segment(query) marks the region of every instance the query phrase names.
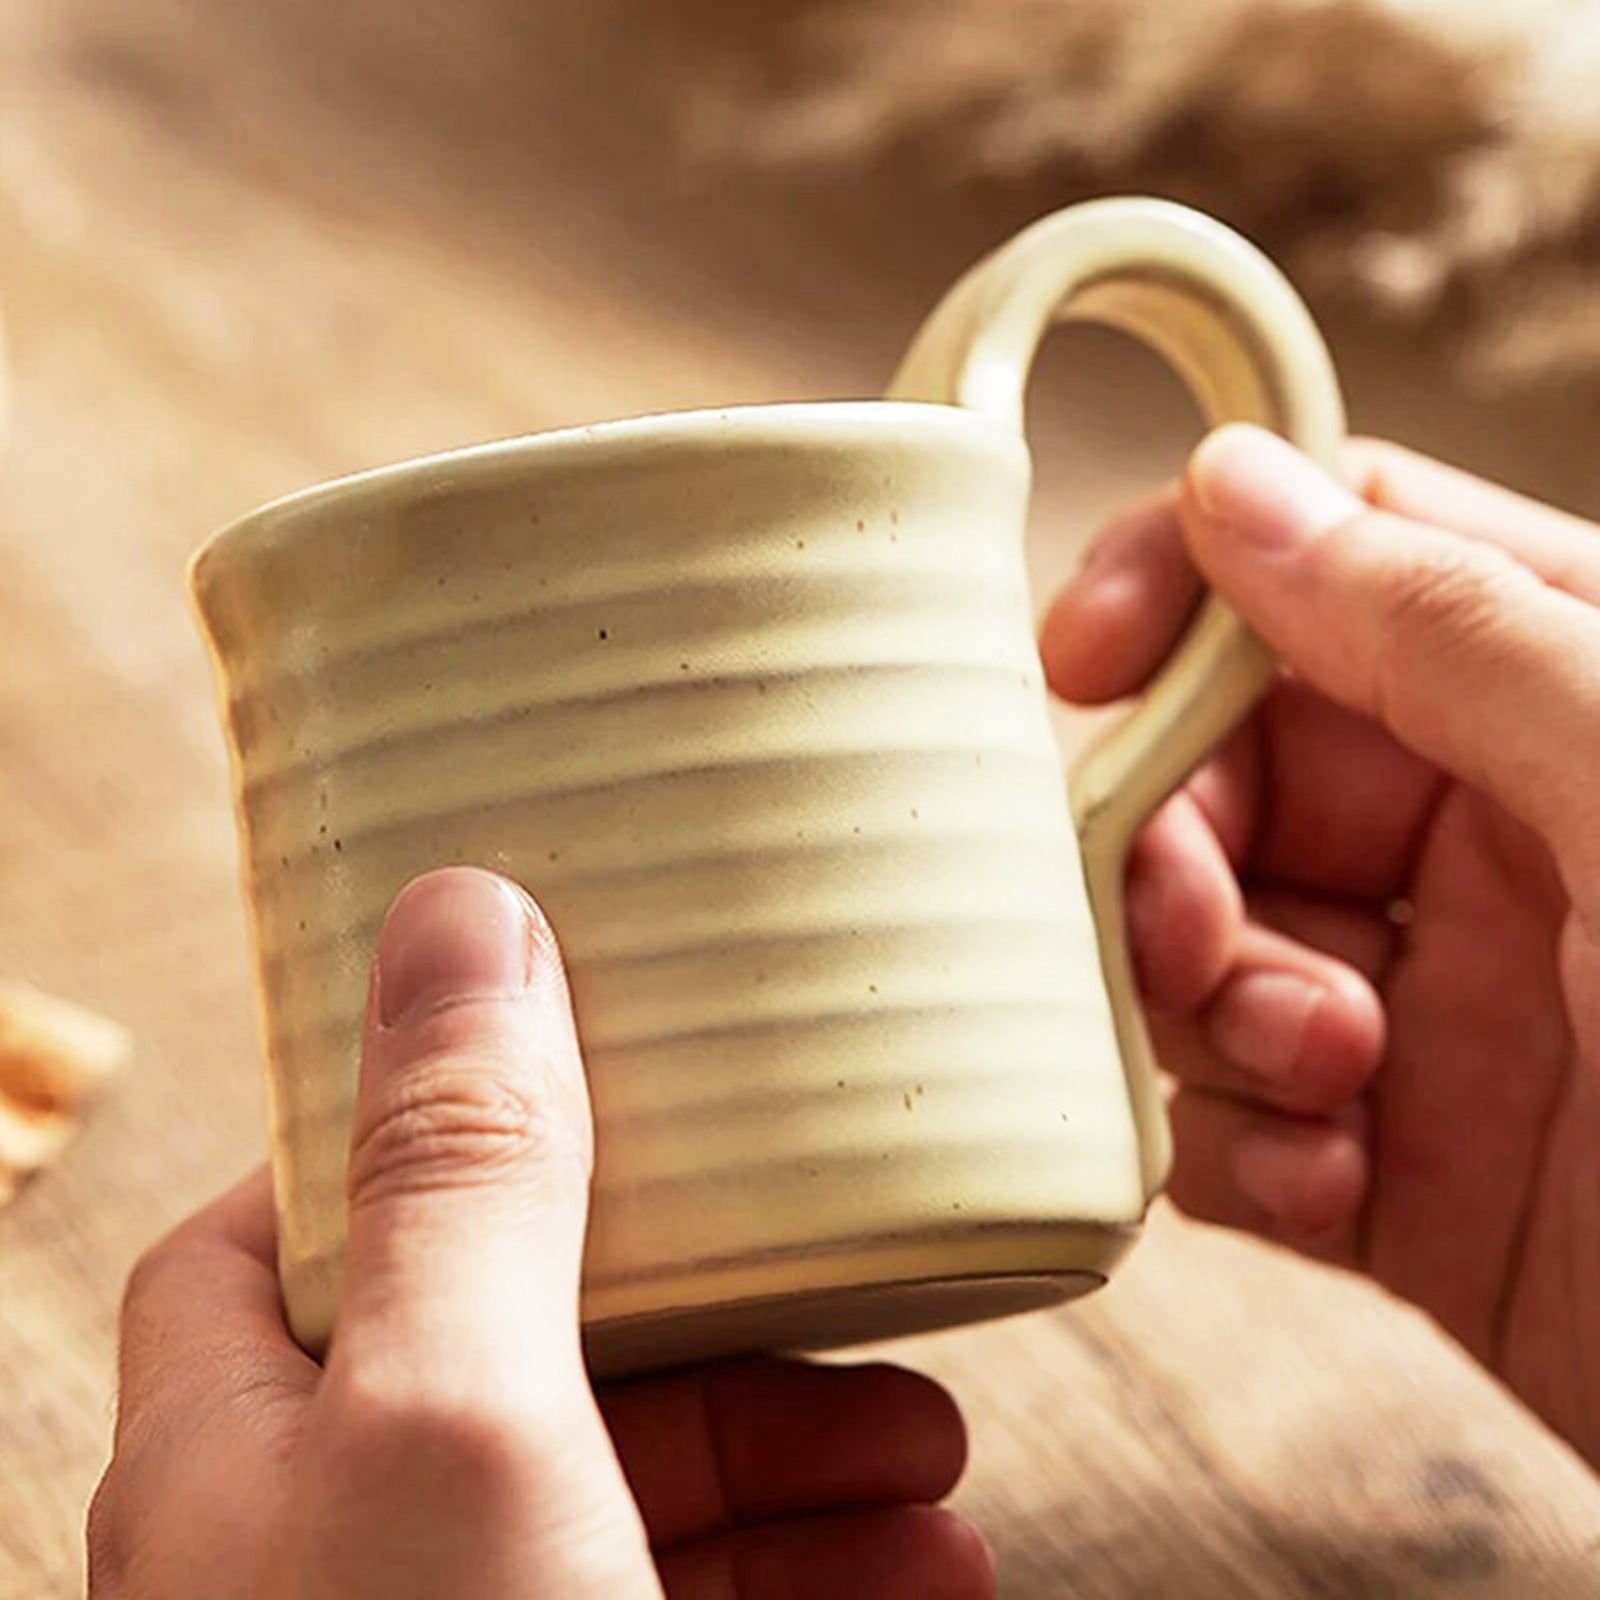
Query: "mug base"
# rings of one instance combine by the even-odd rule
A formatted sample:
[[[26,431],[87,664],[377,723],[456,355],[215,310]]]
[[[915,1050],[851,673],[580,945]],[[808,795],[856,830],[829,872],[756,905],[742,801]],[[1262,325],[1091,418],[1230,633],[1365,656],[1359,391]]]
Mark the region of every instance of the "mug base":
[[[768,1351],[815,1351],[914,1335],[1046,1309],[1095,1290],[1107,1280],[1102,1272],[1062,1271],[1046,1273],[983,1274],[916,1279],[764,1295],[728,1302],[646,1312],[590,1324],[585,1330],[585,1347],[591,1372],[601,1379]]]

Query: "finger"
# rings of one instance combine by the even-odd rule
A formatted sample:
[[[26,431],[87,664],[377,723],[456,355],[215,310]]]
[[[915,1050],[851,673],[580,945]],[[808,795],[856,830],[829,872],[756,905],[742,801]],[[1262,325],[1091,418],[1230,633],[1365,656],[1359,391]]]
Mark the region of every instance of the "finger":
[[[1302,1114],[1331,1112],[1362,1092],[1382,1059],[1385,1026],[1382,1006],[1368,982],[1345,965],[1259,926],[1247,926],[1240,938],[1238,958],[1202,1016],[1152,1016],[1152,1039],[1163,1067],[1187,1085]]]
[[[1040,651],[1052,690],[1070,702],[1086,705],[1110,702],[1138,690],[1162,662],[1195,608],[1202,587],[1182,542],[1174,489],[1167,489],[1151,501],[1113,522],[1094,540],[1079,571],[1050,607],[1041,631]]]
[[[814,1600],[818,1596],[871,1596],[875,1600],[992,1600],[995,1590],[993,1561],[985,1541],[973,1526],[951,1511],[926,1507],[903,1507],[764,1524],[687,1544],[660,1557],[659,1568],[669,1600]]]
[[[834,1368],[795,1361],[762,1361],[625,1384],[601,1395],[601,1406],[653,1543],[670,1544],[755,1518],[878,1504],[936,1502],[953,1488],[965,1464],[965,1430],[953,1400],[933,1381],[887,1364]]]
[[[1199,1219],[1261,1235],[1326,1260],[1353,1262],[1368,1179],[1368,1161],[1360,1110],[1353,1107],[1339,1118],[1296,1118],[1224,1095],[1184,1087],[1173,1098],[1170,1108],[1175,1153],[1168,1194],[1180,1208]]]
[[[1095,537],[1077,573],[1050,608],[1041,635],[1041,650],[1052,689],[1072,703],[1091,705],[1115,700],[1140,689],[1166,657],[1198,600],[1201,586],[1184,549],[1175,486],[1112,522]],[[1359,439],[1346,443],[1339,476],[1373,508],[1423,522],[1470,539],[1499,546],[1555,586],[1591,603],[1600,603],[1600,536],[1593,524],[1386,441]]]
[[[1196,770],[1184,787],[1217,840],[1226,860],[1236,871],[1246,859],[1258,829],[1258,816],[1263,799],[1264,765],[1260,723],[1252,718],[1233,732],[1214,755]]]
[[[1348,442],[1341,474],[1371,506],[1502,547],[1551,584],[1589,602],[1600,603],[1600,534],[1592,523],[1391,443],[1362,439]]]
[[[1250,838],[1246,873],[1300,888],[1346,897],[1382,901],[1404,892],[1420,839],[1445,781],[1435,766],[1406,748],[1375,720],[1338,704],[1296,679],[1281,679],[1264,702],[1258,722],[1259,764],[1257,792],[1270,797]]]
[[[120,1438],[154,1420],[168,1426],[217,1419],[242,1400],[310,1394],[321,1371],[295,1344],[285,1328],[273,1260],[274,1227],[269,1176],[263,1168],[217,1199],[148,1253],[133,1270],[124,1299],[120,1333],[117,1431]]]
[[[275,1272],[276,1261],[276,1227],[270,1170],[262,1165],[178,1227],[172,1236],[174,1244],[203,1243],[225,1246]]]
[[[1573,851],[1594,852],[1584,769],[1568,755],[1591,742],[1600,719],[1600,620],[1586,604],[1548,585],[1504,551],[1389,514],[1374,511],[1281,440],[1261,430],[1236,424],[1213,433],[1194,455],[1185,484],[1184,516],[1195,560],[1265,638],[1311,684],[1353,710],[1374,717],[1414,750],[1496,797],[1522,819]]]
[[[1376,985],[1386,975],[1394,957],[1401,930],[1385,910],[1272,886],[1246,888],[1246,909],[1251,923],[1277,931],[1304,948],[1319,951]]]
[[[654,1593],[645,1535],[592,1395],[580,1353],[578,1289],[592,1150],[588,1103],[566,986],[552,933],[526,894],[505,880],[475,868],[451,868],[419,877],[399,894],[379,935],[352,1131],[349,1172],[349,1233],[342,1302],[314,1427],[325,1431],[318,1493],[335,1506],[329,1525],[375,1516],[409,1576],[408,1593],[437,1592],[439,1575],[467,1554],[486,1575],[524,1569],[532,1549],[555,1538],[570,1571],[569,1592]]]
[[[1152,1009],[1182,1012],[1197,1008],[1212,991],[1230,966],[1243,920],[1241,895],[1236,879],[1219,840],[1191,795],[1182,792],[1162,807],[1137,841],[1130,862],[1126,894],[1129,934],[1143,992]]]
[[[87,1536],[92,1574],[102,1586],[132,1593],[168,1593],[175,1546],[187,1573],[197,1574],[219,1600],[253,1587],[237,1575],[257,1572],[266,1534],[288,1488],[287,1468],[321,1372],[292,1340],[283,1322],[272,1259],[273,1221],[268,1175],[261,1170],[197,1214],[141,1259],[130,1280],[123,1307],[114,1455],[91,1506]],[[175,1515],[157,1528],[148,1516],[150,1506],[168,1506]]]
[[[333,1365],[340,1359],[381,1359],[401,1370],[422,1370],[497,1387],[518,1373],[564,1387],[579,1381],[578,1277],[587,1206],[591,1140],[588,1106],[564,978],[552,935],[521,890],[486,872],[458,867],[425,875],[400,893],[380,933],[350,1153],[348,1254]]]

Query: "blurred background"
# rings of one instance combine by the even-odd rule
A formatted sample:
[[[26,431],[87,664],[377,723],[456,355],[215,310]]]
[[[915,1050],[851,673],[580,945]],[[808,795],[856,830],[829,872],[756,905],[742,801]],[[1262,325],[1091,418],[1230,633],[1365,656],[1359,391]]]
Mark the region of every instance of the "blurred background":
[[[411,6],[312,0],[8,0],[0,14],[0,298],[10,430],[0,471],[0,970],[109,1014],[130,1029],[134,1051],[65,1154],[0,1212],[0,1600],[77,1593],[83,1505],[107,1449],[120,1280],[142,1246],[261,1156],[261,1112],[226,778],[206,664],[184,606],[183,563],[207,532],[264,499],[323,477],[410,454],[562,424],[701,403],[874,394],[939,291],[977,255],[1053,204],[1090,194],[1144,188],[1203,203],[1274,250],[1315,302],[1345,376],[1356,427],[1403,440],[1577,510],[1600,515],[1600,45],[1593,0],[941,0],[459,1]],[[1573,1596],[1594,1592],[1600,1492],[1574,1460],[1416,1318],[1362,1287],[1163,1214],[1115,1289],[1069,1312],[924,1342],[904,1354],[948,1379],[973,1418],[974,1468],[963,1494],[998,1546],[1006,1594],[1028,1597]],[[1041,600],[1098,519],[1174,471],[1198,428],[1184,395],[1151,357],[1107,333],[1060,333],[1040,364],[1033,431],[1041,482],[1032,547]]]

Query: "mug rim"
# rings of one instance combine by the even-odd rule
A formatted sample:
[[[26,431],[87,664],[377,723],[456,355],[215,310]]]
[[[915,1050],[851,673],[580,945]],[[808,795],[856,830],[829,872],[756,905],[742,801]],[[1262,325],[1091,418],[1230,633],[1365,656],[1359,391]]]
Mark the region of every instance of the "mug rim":
[[[334,476],[271,498],[212,532],[191,555],[186,576],[193,593],[202,570],[225,547],[244,544],[257,529],[285,517],[316,516],[344,502],[358,503],[399,490],[426,492],[429,478],[442,477],[447,486],[521,462],[540,468],[607,454],[626,460],[653,449],[709,438],[725,428],[729,450],[777,442],[839,442],[817,435],[842,423],[864,431],[911,425],[984,437],[1027,460],[1027,439],[990,416],[958,404],[896,398],[752,403],[638,414],[594,423],[571,425],[439,450]]]

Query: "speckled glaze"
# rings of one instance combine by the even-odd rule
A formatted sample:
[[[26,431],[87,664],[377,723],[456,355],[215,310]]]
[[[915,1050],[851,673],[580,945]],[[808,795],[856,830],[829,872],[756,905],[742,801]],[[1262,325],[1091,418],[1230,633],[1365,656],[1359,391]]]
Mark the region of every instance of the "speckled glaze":
[[[384,906],[410,875],[443,862],[476,862],[510,874],[537,894],[563,941],[594,1100],[598,1155],[583,1307],[592,1362],[610,1372],[765,1346],[838,1344],[1046,1305],[1101,1282],[1132,1237],[1167,1164],[1165,1127],[1122,942],[1119,877],[1136,825],[1247,709],[1265,680],[1265,656],[1214,602],[1144,703],[1075,776],[1076,820],[1050,734],[1021,552],[1030,474],[1020,404],[1033,351],[1053,318],[1084,314],[1140,332],[1186,375],[1210,415],[1262,419],[1327,459],[1341,431],[1338,393],[1320,341],[1295,296],[1262,257],[1214,223],[1159,202],[1115,200],[1050,217],[972,270],[925,325],[886,401],[761,407],[642,419],[496,444],[368,473],[276,502],[220,534],[195,559],[192,590],[217,666],[234,773],[266,1058],[285,1299],[297,1337],[320,1350],[335,1319],[344,1225],[344,1167],[367,967]]]

